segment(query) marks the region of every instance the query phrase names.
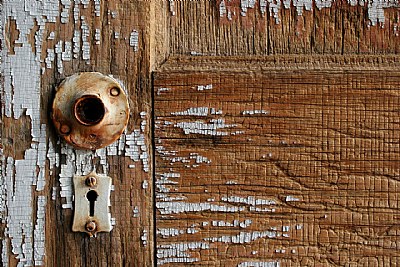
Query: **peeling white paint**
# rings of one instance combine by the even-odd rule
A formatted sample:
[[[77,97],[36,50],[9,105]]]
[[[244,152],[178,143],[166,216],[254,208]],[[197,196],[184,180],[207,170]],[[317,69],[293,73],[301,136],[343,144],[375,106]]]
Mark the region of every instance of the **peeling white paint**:
[[[7,267],[9,266],[8,263],[8,259],[9,253],[8,246],[9,246],[7,241],[8,240],[4,238],[2,241],[2,265],[3,267]]]
[[[259,0],[259,8],[262,15],[264,15],[268,11],[271,17],[275,18],[275,22],[279,24],[281,20],[281,8],[289,9],[293,6],[296,10],[297,16],[302,16],[305,11],[312,11],[314,4],[317,9],[327,8],[331,8],[334,0],[285,0],[281,1],[273,0]],[[365,0],[360,1],[354,0],[347,0],[347,3],[352,6],[357,6],[355,5],[364,6],[366,3],[367,8],[368,18],[373,26],[379,24],[383,26],[385,23],[385,13],[383,9],[400,7],[399,1],[395,0]],[[248,10],[256,7],[257,0],[240,0],[241,16],[247,16]],[[227,8],[225,0],[222,0],[219,6],[220,17],[227,17],[230,21],[232,14],[229,8]]]
[[[145,141],[145,137],[143,133],[139,130],[134,130],[131,134],[127,134],[125,137],[126,142],[125,155],[135,162],[141,161],[143,165],[143,169],[145,172],[149,172],[149,156],[147,151],[147,147]]]
[[[189,227],[191,228],[187,228],[186,233],[189,234],[194,234],[199,232],[201,230],[194,228],[196,227]]]
[[[207,116],[209,113],[209,108],[207,107],[192,107],[194,108],[190,108],[184,111],[174,112],[171,113],[171,115],[182,116]]]
[[[169,4],[170,10],[171,15],[174,16],[176,15],[175,6],[175,0],[169,0]]]
[[[80,150],[75,150],[67,144],[63,144],[61,148],[61,153],[65,161],[61,165],[61,170],[59,176],[59,180],[61,189],[60,192],[60,196],[65,199],[65,203],[61,205],[65,209],[73,209],[73,181],[72,179],[74,175],[86,175],[93,171],[93,162],[94,154],[92,151]]]
[[[95,29],[95,43],[96,45],[100,45],[101,43],[101,29]]]
[[[182,111],[172,112],[171,115],[178,116],[202,116],[215,115],[219,115],[223,114],[222,110],[218,110],[214,108],[204,107],[192,107],[184,111]]]
[[[139,217],[139,213],[140,215],[139,211],[139,207],[138,206],[134,206],[136,207],[133,207],[133,217],[135,218]]]
[[[254,231],[252,232],[240,232],[239,234],[235,235],[229,235],[217,237],[212,237],[203,239],[206,241],[215,242],[229,243],[234,244],[239,244],[250,243],[258,239],[267,237],[270,238],[275,238],[281,236],[275,231]]]
[[[62,53],[62,60],[65,61],[71,61],[72,59],[72,43],[68,41],[65,41],[64,44],[64,51]]]
[[[181,230],[174,228],[159,228],[157,229],[157,233],[159,236],[160,234],[162,238],[174,237],[186,233],[182,230]]]
[[[219,7],[220,17],[224,17],[227,13],[226,5],[225,0],[221,0],[220,6]]]
[[[149,184],[147,180],[144,180],[142,183],[142,189],[147,189],[149,185]]]
[[[242,115],[268,115],[270,112],[266,110],[246,110],[242,112]]]
[[[56,69],[62,75],[64,71],[64,63],[80,57],[90,64],[90,56],[93,31],[95,43],[100,45],[101,37],[101,29],[92,29],[85,17],[80,14],[80,9],[89,7],[90,0],[51,0],[47,1],[25,0],[21,1],[5,0],[2,6],[2,20],[0,24],[2,42],[6,43],[3,25],[7,25],[8,20],[14,20],[19,33],[18,38],[15,42],[14,52],[10,54],[6,45],[1,52],[1,73],[4,78],[3,101],[3,115],[17,119],[25,115],[30,118],[30,128],[32,139],[31,147],[25,151],[23,159],[16,160],[12,158],[2,159],[2,172],[0,188],[2,193],[0,197],[0,210],[1,220],[6,224],[4,244],[2,255],[3,266],[7,265],[11,252],[16,256],[19,266],[43,265],[45,254],[45,214],[47,198],[39,194],[46,188],[45,170],[48,165],[51,176],[55,167],[61,167],[59,178],[60,188],[53,186],[50,190],[52,200],[56,200],[58,189],[63,202],[62,207],[73,209],[73,203],[72,178],[74,174],[86,174],[94,169],[94,159],[99,158],[102,171],[108,173],[107,155],[122,155],[133,146],[139,146],[139,151],[137,155],[128,151],[125,155],[142,161],[145,171],[149,169],[149,159],[143,133],[138,130],[138,135],[134,134],[134,144],[126,144],[126,136],[122,136],[118,142],[104,149],[98,150],[94,153],[90,151],[76,151],[70,147],[63,144],[61,148],[61,157],[56,151],[52,142],[48,141],[46,125],[41,123],[40,109],[41,75],[47,69]],[[71,23],[76,25],[72,40],[58,39],[54,31],[46,31],[47,25],[58,22],[65,23]],[[101,16],[101,0],[93,0],[95,17]],[[43,41],[54,40],[54,48],[50,47],[46,48],[44,58],[41,54]],[[141,130],[145,131],[147,126],[146,119],[142,116]],[[31,189],[35,189],[38,193],[35,200]],[[34,36],[34,44],[30,44],[32,32]],[[139,47],[134,43],[134,50]],[[138,36],[134,35],[135,43]],[[143,187],[149,186],[143,183]],[[36,214],[36,220],[32,217]],[[128,142],[133,140],[128,138]],[[9,246],[12,251],[8,251]],[[37,208],[36,212],[32,209]]]
[[[287,197],[286,195],[285,201],[288,202],[293,202],[300,201],[300,199],[293,196],[288,195]]]
[[[207,84],[209,85],[201,85],[197,86],[197,91],[212,90],[213,86],[212,84]]]
[[[237,126],[236,124],[227,124],[225,123],[225,119],[221,118],[219,119],[211,119],[208,124],[202,121],[186,122],[179,122],[174,125],[174,127],[181,128],[184,132],[186,134],[196,134],[207,135],[222,136],[226,136],[230,134],[238,133],[242,133],[238,131],[236,132],[220,131],[220,129],[222,129],[233,128]]]
[[[6,216],[7,206],[6,208],[7,197],[6,178],[7,180],[6,171],[6,161],[3,154],[3,149],[0,148],[0,164],[1,162],[0,169],[0,175],[1,173],[0,180],[0,220],[2,224],[6,223]]]
[[[221,227],[235,227],[246,228],[252,224],[252,220],[248,219],[247,219],[243,221],[242,222],[238,220],[234,220],[233,222],[221,221],[223,220],[216,221],[212,221],[212,226]]]
[[[114,20],[118,15],[117,11],[110,11],[111,10],[107,11],[110,12],[108,13],[112,15],[111,16]]]
[[[243,262],[238,265],[238,267],[280,267],[280,262],[275,261],[273,262]]]
[[[45,251],[45,225],[46,221],[45,221],[46,197],[44,196],[38,196],[37,202],[36,223],[34,231],[34,262],[35,266],[40,266],[44,265]]]
[[[158,88],[157,91],[157,95],[161,95],[163,92],[167,92],[172,90],[170,88],[162,87],[160,88]]]
[[[52,69],[53,67],[53,63],[55,59],[55,53],[54,49],[47,49],[47,57],[45,58],[46,68],[48,69]]]
[[[54,33],[53,31],[49,33],[48,40],[54,40],[55,38],[55,31]]]
[[[52,200],[54,200],[55,201],[57,197],[57,187],[52,187]]]
[[[173,157],[162,157],[163,159],[168,160],[170,161],[170,165],[174,165],[176,163],[181,163],[185,164],[186,167],[191,168],[196,168],[202,165],[203,164],[210,164],[211,162],[211,160],[197,153],[191,153],[187,156]]]
[[[82,58],[83,60],[87,60],[88,63],[90,59],[91,48],[90,43],[90,38],[89,40],[90,34],[90,29],[85,19],[85,16],[81,16],[81,29],[82,47]]]
[[[164,202],[156,202],[156,206],[161,214],[165,215],[166,214],[173,214],[193,212],[207,211],[207,210],[215,212],[226,212],[230,213],[234,212],[243,211],[244,207],[233,206],[227,205],[219,205],[207,203],[202,203],[180,202],[172,202],[166,201]]]
[[[63,48],[63,41],[60,40],[55,46],[55,48],[54,50],[56,54],[57,64],[57,69],[59,74],[63,74],[64,70],[62,58]]]
[[[137,30],[133,30],[130,35],[129,41],[129,45],[132,47],[133,47],[134,52],[137,52],[139,48],[139,32]]]
[[[241,14],[242,16],[246,16],[246,14],[248,10],[248,8],[254,8],[256,3],[256,0],[241,0],[240,6],[242,11]]]
[[[209,249],[210,247],[208,243],[204,242],[183,242],[179,243],[174,243],[157,245],[157,260],[158,258],[157,264],[162,265],[168,263],[190,263],[199,261],[199,259],[191,256],[190,251],[201,249]]]
[[[81,43],[81,32],[78,30],[74,30],[73,41],[73,56],[75,59],[79,58]],[[75,13],[75,8],[74,11]]]
[[[54,23],[59,15],[59,1],[50,1],[42,2],[25,0],[27,1],[3,1],[1,26],[6,25],[7,21],[11,19],[15,21],[19,34],[18,38],[15,42],[14,54],[9,53],[7,45],[3,47],[1,71],[4,81],[4,115],[18,119],[25,115],[30,117],[32,142],[29,149],[25,151],[24,158],[17,160],[7,157],[6,172],[3,179],[2,187],[5,192],[2,210],[7,210],[5,235],[18,262],[18,266],[42,265],[45,254],[44,228],[45,224],[44,216],[46,204],[46,197],[39,195],[36,203],[32,193],[32,186],[40,193],[46,186],[45,172],[47,152],[47,141],[46,125],[40,123],[40,92],[41,56],[42,45],[46,23]],[[35,21],[39,29],[34,33],[34,43],[35,53],[28,38],[35,26]],[[7,265],[9,254],[5,247],[2,253],[2,262]],[[36,223],[33,227],[33,209],[36,205]],[[5,44],[5,30],[2,26],[2,40]]]
[[[62,10],[60,14],[61,20],[60,18],[61,23],[63,23],[64,24],[69,22],[69,20],[70,14],[69,16],[71,5],[71,0],[61,0],[62,8]]]
[[[96,17],[100,17],[101,13],[101,0],[93,0],[94,2],[94,12]]]
[[[141,238],[142,244],[142,245],[146,247],[147,245],[148,236],[148,232],[147,230],[143,230]]]
[[[276,205],[276,201],[270,199],[266,199],[256,198],[252,196],[243,197],[239,196],[224,196],[220,198],[222,201],[230,203],[240,203],[249,205],[253,206],[260,205]]]

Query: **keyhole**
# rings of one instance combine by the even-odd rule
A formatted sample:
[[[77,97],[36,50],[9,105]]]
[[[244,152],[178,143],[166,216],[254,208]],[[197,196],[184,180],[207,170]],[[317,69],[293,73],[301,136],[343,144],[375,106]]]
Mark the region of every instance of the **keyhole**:
[[[86,196],[89,202],[90,208],[90,212],[89,216],[94,216],[95,202],[97,199],[98,195],[96,191],[94,190],[90,190],[87,194]]]

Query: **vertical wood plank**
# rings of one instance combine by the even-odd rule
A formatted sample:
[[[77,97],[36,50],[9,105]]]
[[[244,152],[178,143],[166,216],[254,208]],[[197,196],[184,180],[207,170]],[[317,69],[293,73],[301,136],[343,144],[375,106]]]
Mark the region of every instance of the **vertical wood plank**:
[[[165,54],[163,46],[152,33],[164,34],[165,3],[161,1],[107,1],[93,0],[17,1],[7,0],[2,3],[2,156],[1,201],[0,205],[2,244],[2,266],[153,266],[153,206],[151,140],[151,67],[159,61],[151,56]],[[50,107],[56,86],[66,77],[82,71],[97,71],[107,75],[111,75],[122,83],[128,93],[131,115],[127,131],[119,141],[107,148],[95,151],[79,151],[65,145],[56,135],[49,118]],[[111,195],[111,214],[115,223],[112,233],[101,233],[95,238],[90,238],[84,234],[71,232],[73,214],[72,179],[73,174],[86,174],[93,169],[113,177],[114,190]]]

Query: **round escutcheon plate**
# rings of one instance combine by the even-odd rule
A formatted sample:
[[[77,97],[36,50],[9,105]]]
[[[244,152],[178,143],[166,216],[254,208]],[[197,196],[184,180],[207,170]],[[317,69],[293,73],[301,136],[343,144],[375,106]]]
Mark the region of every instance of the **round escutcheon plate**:
[[[129,118],[129,107],[127,98],[121,86],[115,79],[96,72],[84,72],[70,76],[63,81],[58,88],[53,103],[51,116],[57,132],[70,144],[76,148],[93,150],[104,147],[112,143],[118,139],[125,129]]]

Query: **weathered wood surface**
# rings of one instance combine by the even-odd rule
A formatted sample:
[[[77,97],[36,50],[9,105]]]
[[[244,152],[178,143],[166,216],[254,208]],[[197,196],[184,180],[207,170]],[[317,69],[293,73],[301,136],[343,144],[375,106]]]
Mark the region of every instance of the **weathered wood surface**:
[[[399,39],[399,19],[400,15],[398,1],[304,0],[306,1],[234,0],[218,0],[216,1],[172,1],[170,25],[170,48],[172,54],[190,55],[246,55],[293,54],[340,54],[363,53],[375,54],[390,53],[398,53],[400,48]]]
[[[1,2],[2,86],[1,102],[2,132],[2,159],[0,188],[1,246],[3,266],[45,265],[50,266],[121,266],[149,266],[156,263],[153,256],[158,256],[158,265],[175,259],[199,259],[201,264],[234,266],[238,261],[226,261],[228,255],[240,254],[249,247],[236,245],[225,251],[218,250],[196,249],[197,243],[191,243],[190,252],[187,256],[183,242],[199,240],[199,233],[195,236],[188,234],[167,238],[170,233],[165,229],[190,222],[181,217],[212,218],[221,221],[231,220],[235,226],[244,215],[240,212],[232,214],[203,212],[173,215],[181,220],[173,221],[160,217],[160,207],[154,207],[164,196],[159,188],[160,176],[155,176],[158,202],[153,202],[152,164],[151,71],[159,67],[168,56],[177,56],[164,66],[164,70],[182,63],[179,58],[184,55],[233,56],[288,54],[304,54],[304,62],[318,54],[390,54],[399,52],[399,16],[398,1],[274,1],[264,0],[172,1],[147,1],[57,0],[51,1],[17,0],[5,0]],[[63,78],[79,71],[97,71],[114,76],[124,84],[128,93],[132,110],[130,123],[124,139],[106,149],[90,152],[75,151],[61,142],[50,125],[48,109],[56,86]],[[89,239],[82,234],[70,232],[72,219],[72,175],[89,172],[93,167],[114,177],[115,190],[112,194],[111,213],[117,223],[111,234],[100,234],[97,239]],[[202,72],[213,71],[213,80],[223,68],[239,73],[248,68],[246,61],[237,70],[235,62],[220,58],[210,61],[182,62],[187,68],[184,72],[203,68]],[[351,233],[342,231],[333,248],[326,238],[321,241],[325,249],[343,255],[358,246],[346,240]],[[310,243],[313,254],[307,258],[293,255],[287,262],[323,260],[325,255],[315,243]],[[193,201],[204,202],[204,189],[184,188]],[[249,164],[243,162],[236,168],[248,167],[250,173],[256,174],[265,163],[256,161]],[[304,235],[295,240],[316,240],[317,233],[312,228],[306,233],[300,229]],[[274,218],[271,222],[283,227],[294,218],[284,214],[287,221]],[[270,62],[270,69],[291,69],[286,63]],[[283,199],[286,188],[277,188],[278,205],[285,206]],[[265,255],[253,254],[260,260],[280,261],[276,255]],[[360,65],[374,68],[383,59],[378,58]],[[153,226],[157,223],[158,232],[158,250],[156,255]],[[249,115],[255,127],[265,118],[263,113],[257,118]],[[388,264],[390,255],[385,258],[376,256],[377,263]],[[155,88],[157,102],[166,93]],[[194,71],[197,81],[206,82],[209,78],[201,76]],[[194,99],[177,105],[197,106]],[[190,225],[180,227],[191,233],[197,231]],[[397,241],[394,227],[389,231],[393,242]],[[153,221],[153,208],[157,209],[159,222]],[[188,155],[191,162],[203,159],[195,155]],[[393,69],[393,64],[389,59],[387,64],[381,69]],[[385,210],[372,203],[370,208],[378,211]],[[227,229],[217,228],[225,234],[237,232]],[[158,163],[167,164],[157,151]],[[195,142],[203,142],[209,146],[209,139],[199,139]],[[378,193],[381,187],[375,184],[370,186]],[[375,236],[379,240],[386,232],[377,232]],[[231,185],[237,192],[243,189],[238,185]],[[263,187],[257,185],[254,192],[260,193]],[[317,236],[331,235],[331,229]],[[291,227],[290,240],[296,238]],[[318,214],[311,211],[307,220]],[[247,229],[256,231],[253,222]],[[219,166],[221,170],[228,171],[230,167]],[[272,244],[282,246],[283,239]],[[350,245],[351,249],[347,250],[340,244]],[[305,69],[310,67],[310,63],[302,63]],[[254,260],[246,254],[242,259]],[[312,66],[323,66],[327,63],[312,64]],[[317,199],[310,193],[311,201]],[[183,136],[179,129],[177,137]],[[176,184],[178,192],[183,191]]]
[[[346,57],[342,56],[298,57],[275,56],[267,58],[188,58],[178,57],[170,61],[154,74],[156,171],[157,251],[159,263],[180,262],[183,267],[191,261],[200,265],[223,266],[393,266],[400,262],[398,225],[400,216],[399,205],[400,148],[399,119],[400,90],[399,57]]]
[[[393,208],[396,191],[396,145],[383,145],[388,137],[378,137],[386,131],[395,134],[395,123],[386,129],[372,111],[364,111],[347,104],[357,100],[357,85],[364,92],[360,99],[374,98],[373,92],[382,96],[369,106],[377,105],[381,113],[392,105],[391,93],[374,91],[369,79],[363,77],[367,71],[386,84],[387,77],[377,72],[378,65],[382,72],[389,70],[393,73],[398,66],[398,58],[383,55],[398,53],[400,41],[398,32],[399,4],[395,1],[221,1],[170,1],[169,59],[154,75],[154,90],[156,167],[157,251],[158,264],[186,266],[189,262],[200,265],[225,266],[309,266],[328,265],[389,266],[397,263],[396,208]],[[377,124],[362,141],[364,122]],[[184,127],[199,127],[202,134],[185,134]],[[279,115],[271,116],[270,103],[272,97]],[[377,57],[353,57],[357,54],[379,54]],[[266,58],[249,56],[280,55],[292,56]],[[344,87],[350,95],[336,94]],[[227,132],[228,136],[212,136],[218,132]],[[307,103],[315,114],[307,114]],[[315,73],[301,74],[310,69],[316,69]],[[303,122],[318,130],[307,129]],[[294,107],[301,108],[302,113],[298,114]],[[381,199],[381,191],[389,192]],[[223,56],[243,56],[229,59]],[[310,79],[311,87],[303,83]],[[389,117],[395,121],[395,111]],[[267,77],[275,82],[270,86]],[[202,121],[198,124],[185,123],[196,121]],[[386,160],[382,155],[395,158]],[[217,129],[231,124],[235,126]],[[332,55],[347,55],[340,58]],[[319,101],[313,106],[311,101]],[[297,83],[302,89],[298,92]]]
[[[159,17],[157,24],[162,25],[162,18],[167,9],[162,1],[92,1],[86,0],[64,1],[20,1],[4,0],[2,4],[2,77],[3,81],[2,100],[2,151],[3,156],[0,205],[2,266],[153,266],[153,224],[151,146],[151,88],[150,69],[156,60],[151,58],[151,54],[160,54],[162,50],[151,37],[153,32],[160,31],[152,18]],[[56,135],[49,118],[50,106],[56,87],[65,77],[81,71],[97,71],[120,80],[126,89],[131,109],[131,116],[126,134],[115,144],[97,151],[79,151],[65,145]],[[115,190],[111,194],[111,216],[116,219],[112,233],[100,233],[97,238],[89,238],[85,233],[72,233],[72,175],[86,174],[94,169],[112,177]]]

